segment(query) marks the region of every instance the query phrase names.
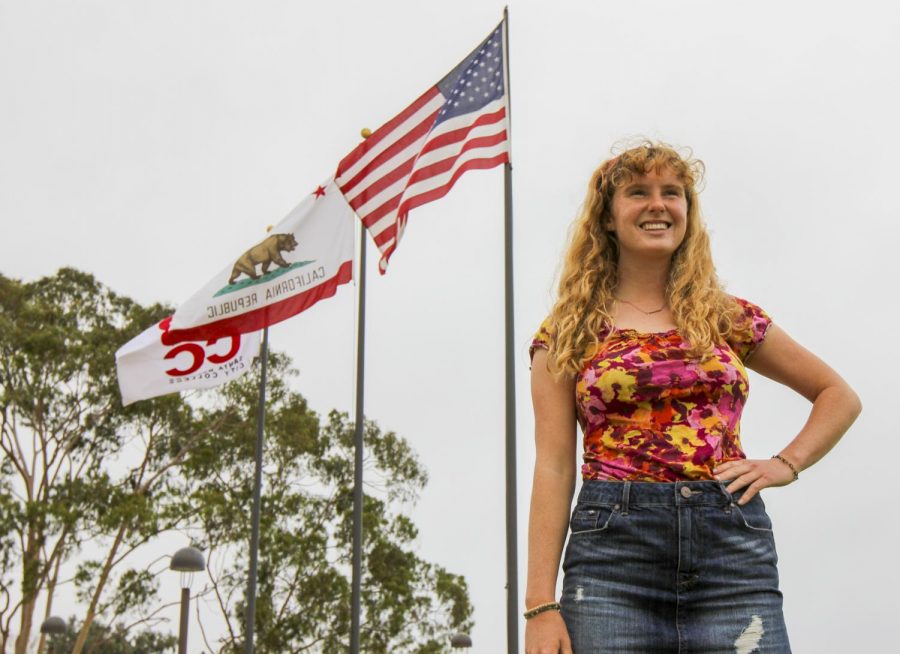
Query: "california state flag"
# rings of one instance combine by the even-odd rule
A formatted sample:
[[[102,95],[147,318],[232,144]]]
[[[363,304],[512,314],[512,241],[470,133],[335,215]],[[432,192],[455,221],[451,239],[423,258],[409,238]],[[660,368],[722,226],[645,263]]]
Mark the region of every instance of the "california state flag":
[[[249,369],[253,359],[259,352],[259,333],[239,334],[197,342],[173,342],[168,329],[173,318],[169,317],[149,328],[120,348],[116,353],[117,376],[124,406],[137,401],[179,391],[210,388],[225,383],[242,375]]]
[[[256,331],[296,315],[323,299],[333,296],[338,286],[352,280],[355,215],[331,177],[312,192],[275,227],[266,238],[237,256],[198,292],[176,310],[171,324],[170,339],[174,341],[200,341]]]

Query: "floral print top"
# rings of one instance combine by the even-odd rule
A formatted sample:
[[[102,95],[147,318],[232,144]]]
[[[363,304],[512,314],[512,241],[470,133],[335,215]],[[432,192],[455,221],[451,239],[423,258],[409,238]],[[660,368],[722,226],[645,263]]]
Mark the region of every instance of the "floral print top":
[[[596,354],[583,368],[576,379],[575,398],[577,417],[584,435],[582,477],[586,480],[675,481],[712,479],[714,466],[725,461],[745,458],[740,441],[740,418],[750,388],[744,364],[764,339],[772,320],[761,308],[745,300],[734,298],[742,306],[746,320],[737,338],[716,347],[710,356],[700,359],[689,356],[686,344],[676,330],[645,334],[631,329],[613,329],[611,334],[603,334]],[[530,350],[532,356],[536,348],[549,349],[551,335],[546,319],[534,337]]]

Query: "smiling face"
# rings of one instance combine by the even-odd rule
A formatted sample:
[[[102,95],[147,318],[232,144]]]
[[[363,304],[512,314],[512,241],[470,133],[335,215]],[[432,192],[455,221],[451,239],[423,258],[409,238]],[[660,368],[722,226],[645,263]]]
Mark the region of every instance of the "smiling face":
[[[619,249],[619,256],[631,256],[657,258],[661,256],[671,257],[684,239],[687,227],[688,204],[684,185],[670,169],[664,168],[658,171],[652,170],[643,175],[637,175],[614,191],[610,208],[610,215],[605,225],[617,241]]]

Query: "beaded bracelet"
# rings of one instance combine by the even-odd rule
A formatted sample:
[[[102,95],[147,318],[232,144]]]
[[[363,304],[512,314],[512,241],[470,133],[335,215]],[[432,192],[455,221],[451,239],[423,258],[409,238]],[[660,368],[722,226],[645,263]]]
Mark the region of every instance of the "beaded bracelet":
[[[523,613],[523,617],[528,620],[542,613],[552,610],[560,611],[562,606],[557,602],[548,602],[527,610]]]
[[[786,465],[790,468],[793,474],[794,481],[799,480],[799,473],[795,466],[792,463],[782,456],[778,454],[771,456],[772,459],[776,459],[780,461]]]

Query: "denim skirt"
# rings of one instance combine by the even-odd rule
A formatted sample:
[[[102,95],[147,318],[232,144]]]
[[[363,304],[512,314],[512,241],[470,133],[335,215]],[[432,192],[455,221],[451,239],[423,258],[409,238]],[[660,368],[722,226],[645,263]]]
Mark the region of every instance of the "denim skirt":
[[[736,505],[741,493],[728,494],[723,483],[712,481],[661,483],[585,481],[571,519],[571,531],[565,551],[562,609],[575,654],[616,653],[787,653],[791,652],[782,611],[782,595],[778,587],[777,557],[770,520],[759,494],[744,506]]]

